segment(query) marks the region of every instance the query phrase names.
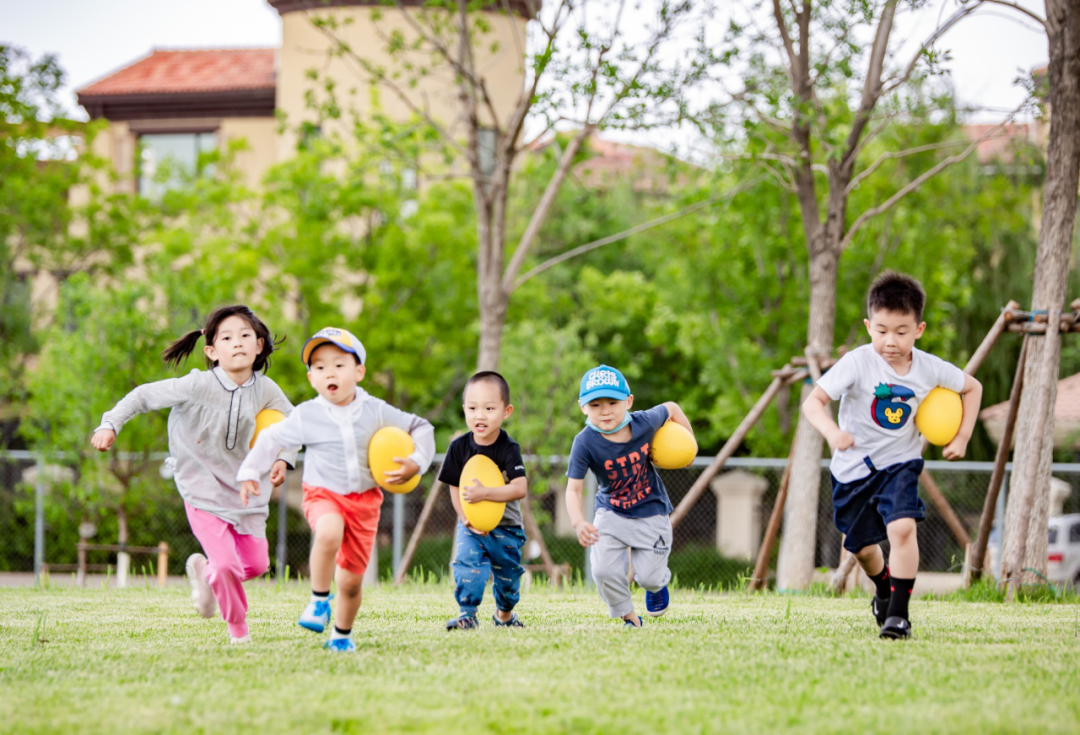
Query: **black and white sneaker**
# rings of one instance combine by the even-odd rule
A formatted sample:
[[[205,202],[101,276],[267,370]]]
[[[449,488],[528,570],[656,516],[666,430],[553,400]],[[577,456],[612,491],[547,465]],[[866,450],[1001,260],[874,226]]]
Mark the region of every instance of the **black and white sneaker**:
[[[871,608],[877,624],[879,628],[883,626],[887,617],[887,613],[889,604],[889,598],[882,598],[875,595],[872,600]]]
[[[455,618],[450,619],[446,624],[446,630],[469,630],[479,628],[479,623],[475,615],[464,613]]]
[[[887,639],[906,639],[911,637],[911,627],[910,623],[907,619],[897,616],[891,616],[886,619],[880,631],[880,637]]]

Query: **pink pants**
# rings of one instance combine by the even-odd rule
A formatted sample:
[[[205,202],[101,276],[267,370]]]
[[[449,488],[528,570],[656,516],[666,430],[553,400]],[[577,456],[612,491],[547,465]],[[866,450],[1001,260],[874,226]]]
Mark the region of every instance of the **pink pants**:
[[[267,539],[237,533],[233,526],[210,513],[195,508],[185,502],[186,511],[192,531],[199,541],[207,558],[206,577],[231,635],[240,638],[249,632],[246,621],[247,603],[242,582],[263,575],[269,567]]]

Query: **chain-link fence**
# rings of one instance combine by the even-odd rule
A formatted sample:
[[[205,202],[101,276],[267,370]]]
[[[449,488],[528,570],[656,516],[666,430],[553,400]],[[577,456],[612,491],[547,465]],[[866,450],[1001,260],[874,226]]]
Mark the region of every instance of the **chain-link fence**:
[[[119,530],[118,507],[126,507],[129,546],[156,547],[162,540],[169,545],[169,574],[182,574],[185,558],[200,548],[190,531],[181,500],[156,454],[137,484],[138,496],[121,497],[116,493],[85,493],[69,469],[50,464],[39,465],[29,452],[0,453],[0,572],[31,572],[35,570],[35,526],[40,527],[38,557],[53,575],[73,572],[78,562],[78,543],[116,544]],[[731,459],[675,530],[670,563],[678,586],[730,587],[749,574],[775,501],[786,460],[741,458]],[[574,578],[588,577],[586,553],[578,544],[563,507],[566,457],[527,458],[533,514],[552,562],[566,567]],[[300,469],[289,473],[285,505],[272,502],[267,526],[272,574],[307,575],[310,531],[301,511]],[[437,463],[410,495],[385,495],[377,542],[379,578],[391,579],[415,530],[436,475]],[[928,469],[969,534],[976,535],[992,464],[927,462]],[[411,560],[409,573],[430,578],[448,575],[456,517],[445,487],[434,500]],[[935,506],[926,497],[927,520],[919,526],[920,570],[938,572],[959,571],[965,554]],[[832,525],[829,473],[822,463],[815,567],[836,567],[842,538]],[[687,469],[660,472],[673,504],[677,506],[712,459],[704,456]],[[1052,475],[1068,485],[1061,512],[1080,512],[1080,464],[1056,464]],[[93,571],[116,563],[114,551],[90,551],[85,559]],[[154,575],[157,556],[133,554],[132,573]],[[530,564],[542,561],[539,539],[531,538],[525,553]],[[770,569],[775,569],[776,544]],[[991,560],[995,537],[991,535]]]

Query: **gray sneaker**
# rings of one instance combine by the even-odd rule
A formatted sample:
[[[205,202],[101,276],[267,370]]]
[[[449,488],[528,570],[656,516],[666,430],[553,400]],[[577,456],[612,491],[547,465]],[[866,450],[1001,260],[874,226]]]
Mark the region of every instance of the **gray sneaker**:
[[[216,614],[217,606],[213,593],[206,579],[205,569],[207,561],[202,554],[197,553],[190,555],[185,564],[185,569],[192,591],[192,604],[196,612],[204,618],[212,618]]]

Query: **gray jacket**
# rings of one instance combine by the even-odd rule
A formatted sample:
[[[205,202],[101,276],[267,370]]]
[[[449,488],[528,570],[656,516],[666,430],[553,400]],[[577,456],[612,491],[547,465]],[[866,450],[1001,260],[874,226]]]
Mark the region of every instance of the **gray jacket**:
[[[293,406],[274,382],[257,371],[241,386],[237,386],[219,366],[209,371],[194,370],[186,376],[140,385],[103,415],[101,426],[119,433],[126,422],[138,414],[172,407],[168,422],[169,460],[177,487],[184,500],[195,508],[208,512],[235,526],[238,533],[264,538],[270,497],[269,466],[261,478],[262,494],[249,497],[248,507],[241,506],[236,475],[248,451],[255,428],[255,414],[264,409],[275,409],[286,415],[292,414]],[[294,447],[278,456],[293,467],[299,447]]]

